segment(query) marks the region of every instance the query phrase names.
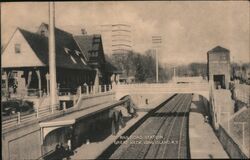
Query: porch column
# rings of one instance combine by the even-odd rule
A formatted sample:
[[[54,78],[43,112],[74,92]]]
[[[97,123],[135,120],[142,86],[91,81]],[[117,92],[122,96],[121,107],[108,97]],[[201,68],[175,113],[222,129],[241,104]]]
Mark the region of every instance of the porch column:
[[[119,74],[116,74],[116,84],[120,84],[119,79]]]
[[[26,90],[26,95],[28,95],[29,91],[28,91],[30,84],[32,76],[32,71],[28,71],[28,78],[26,87],[27,91]]]
[[[95,81],[94,79],[93,89],[95,93],[97,91],[94,89],[98,89],[99,83],[99,70],[98,69],[94,69],[96,70]]]
[[[28,89],[30,84],[32,75],[32,71],[29,71],[28,74],[28,82],[26,88]]]
[[[46,77],[46,83],[47,91],[47,95],[49,95],[49,89],[50,91],[49,83],[50,85],[49,80],[49,74],[47,72]]]
[[[36,72],[38,79],[38,85],[39,93],[39,97],[43,96],[42,95],[41,84],[41,79],[40,70],[36,70]]]
[[[6,86],[6,94],[9,95],[9,91],[8,82],[9,73],[11,73],[7,71],[3,72],[5,73],[6,79],[6,84],[5,82]]]

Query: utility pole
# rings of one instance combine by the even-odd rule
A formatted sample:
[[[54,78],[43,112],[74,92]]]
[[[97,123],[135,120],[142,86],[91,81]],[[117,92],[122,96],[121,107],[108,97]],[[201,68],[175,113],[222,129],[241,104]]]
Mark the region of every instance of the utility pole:
[[[160,36],[152,36],[152,39],[153,49],[155,53],[156,61],[156,83],[158,83],[158,53],[161,46],[162,41],[162,37]],[[158,52],[157,50],[158,48]]]
[[[50,104],[52,108],[52,113],[54,107],[57,103],[57,92],[56,75],[56,61],[55,44],[55,34],[54,30],[55,26],[55,3],[53,2],[49,2],[49,67],[50,85]]]

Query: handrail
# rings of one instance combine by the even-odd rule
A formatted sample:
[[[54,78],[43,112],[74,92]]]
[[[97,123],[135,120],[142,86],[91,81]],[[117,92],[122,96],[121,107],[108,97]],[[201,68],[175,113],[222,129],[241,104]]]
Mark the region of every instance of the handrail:
[[[37,158],[37,160],[42,160],[48,155],[56,151],[53,149],[43,155]]]
[[[23,115],[23,113],[19,113],[9,118],[4,118],[2,122],[2,128],[4,129],[23,123],[21,122],[26,122],[31,121],[35,119],[41,118],[61,112],[61,111],[58,106],[58,103],[57,105],[51,106],[50,105],[41,107],[39,106],[38,106],[36,111],[30,114],[27,114]],[[74,98],[75,104],[74,106],[67,109],[62,109],[66,111],[71,108],[77,108],[77,107],[81,101],[85,96],[90,97],[95,97],[99,95],[99,94],[101,95],[104,93],[111,93],[111,90],[109,89],[107,90],[106,88],[106,92],[100,92],[93,94],[83,93],[81,89],[79,88],[78,87],[76,94],[72,96],[76,97]],[[109,85],[105,85],[106,87]],[[110,85],[109,87],[111,88]]]

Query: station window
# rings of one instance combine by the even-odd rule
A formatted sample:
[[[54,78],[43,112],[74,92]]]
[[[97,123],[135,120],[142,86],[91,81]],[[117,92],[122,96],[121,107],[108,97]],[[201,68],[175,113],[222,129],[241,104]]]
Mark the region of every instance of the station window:
[[[15,53],[19,54],[20,52],[21,54],[21,45],[19,44],[15,44]]]
[[[82,63],[86,65],[86,63],[82,57],[80,58],[82,62]]]
[[[69,48],[64,47],[64,49],[65,53],[69,54],[70,50]]]
[[[41,36],[45,36],[45,30],[41,30]]]
[[[75,63],[76,64],[77,63],[75,59],[71,56],[70,57],[74,64]]]
[[[76,55],[79,56],[80,56],[81,52],[80,52],[76,50],[75,51]]]

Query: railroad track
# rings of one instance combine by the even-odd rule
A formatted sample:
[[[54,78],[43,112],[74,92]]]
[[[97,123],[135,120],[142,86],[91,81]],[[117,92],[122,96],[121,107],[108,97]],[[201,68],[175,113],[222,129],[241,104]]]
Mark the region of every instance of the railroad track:
[[[129,137],[139,137],[143,139],[139,139],[141,143],[130,143],[136,140],[133,139],[125,143],[127,144],[123,144],[108,158],[115,159],[143,159],[174,158],[188,158],[187,138],[187,125],[188,113],[191,102],[192,96],[191,94],[179,94],[172,99],[155,112],[150,115],[149,118],[144,121],[142,125],[133,132]],[[145,139],[145,137],[150,137],[150,141],[151,143],[145,144],[145,141],[149,141],[148,139]],[[165,143],[158,143],[163,142]]]
[[[172,100],[170,102],[166,104],[157,111],[141,125],[140,128],[135,131],[132,135],[133,136],[140,135],[147,136],[157,135],[157,133],[167,119],[160,115],[163,115],[161,114],[168,113],[175,108],[174,107],[179,101],[182,97],[183,96],[177,96],[175,97],[176,101]],[[144,157],[146,151],[150,145],[151,144],[146,145],[144,144],[140,145],[136,144],[126,144],[128,145],[123,145],[117,149],[123,151],[122,154],[114,154],[111,158],[135,158],[139,159]]]

